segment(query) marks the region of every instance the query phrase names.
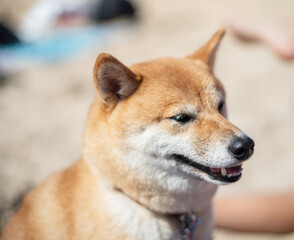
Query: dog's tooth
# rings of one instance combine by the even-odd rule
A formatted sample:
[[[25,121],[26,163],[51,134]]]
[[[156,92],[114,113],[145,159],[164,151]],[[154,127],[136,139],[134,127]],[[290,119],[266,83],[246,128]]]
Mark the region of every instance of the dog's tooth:
[[[225,168],[221,168],[221,174],[224,178],[227,174],[227,172]]]

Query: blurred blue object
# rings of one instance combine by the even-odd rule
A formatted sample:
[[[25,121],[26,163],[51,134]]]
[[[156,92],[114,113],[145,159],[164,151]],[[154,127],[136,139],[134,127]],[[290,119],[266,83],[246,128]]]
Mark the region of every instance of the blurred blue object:
[[[74,29],[65,29],[57,31],[49,37],[34,42],[21,44],[4,45],[0,45],[0,75],[4,75],[15,72],[28,67],[38,64],[70,60],[84,55],[95,49],[99,49],[107,43],[111,34],[118,29],[126,27],[126,23],[118,23],[116,24],[97,26],[90,26]]]
[[[57,33],[47,39],[43,39],[42,41],[38,41],[33,43],[27,43],[19,45],[0,46],[0,58],[32,58],[37,59],[43,61],[57,61],[66,58],[79,52],[87,50],[95,45],[101,44],[103,37],[104,30],[100,28],[96,27],[89,27],[84,29],[74,30],[68,30]]]

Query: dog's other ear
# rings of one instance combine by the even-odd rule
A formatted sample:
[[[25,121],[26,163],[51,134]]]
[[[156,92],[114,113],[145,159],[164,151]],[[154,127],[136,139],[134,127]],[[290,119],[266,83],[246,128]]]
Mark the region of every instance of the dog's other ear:
[[[133,94],[139,85],[141,80],[143,76],[134,74],[129,68],[124,65],[114,57],[108,54],[100,54],[97,58],[94,69],[94,83],[100,97],[104,105],[107,109],[114,107],[118,101],[123,100],[127,98]]]
[[[199,49],[193,54],[187,57],[187,58],[194,59],[199,59],[201,60],[209,66],[212,71],[215,59],[216,52],[218,48],[219,44],[225,33],[225,30],[223,29],[218,30],[207,43]]]

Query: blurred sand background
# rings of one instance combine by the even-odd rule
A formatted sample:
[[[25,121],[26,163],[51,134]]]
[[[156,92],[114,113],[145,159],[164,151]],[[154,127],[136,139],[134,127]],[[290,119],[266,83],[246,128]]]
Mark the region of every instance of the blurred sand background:
[[[44,65],[29,69],[10,76],[0,88],[0,210],[2,225],[10,213],[11,205],[20,194],[41,181],[51,173],[69,165],[81,155],[82,134],[88,109],[94,94],[92,82],[92,70],[95,59],[99,52],[111,53],[127,65],[147,59],[168,56],[182,57],[193,52],[202,44],[218,29],[223,26],[223,20],[230,15],[257,18],[261,16],[271,19],[286,19],[294,14],[294,2],[290,0],[246,0],[229,0],[225,1],[213,0],[200,1],[194,0],[179,1],[175,0],[138,0],[133,2],[138,6],[140,20],[130,33],[114,35],[112,40],[99,51],[93,52],[86,57],[61,64]],[[228,33],[224,39],[218,53],[215,72],[227,90],[229,114],[230,120],[246,132],[255,140],[256,146],[255,156],[245,164],[243,177],[238,183],[219,188],[218,195],[233,194],[249,194],[259,192],[283,191],[294,187],[294,149],[293,145],[294,129],[294,63],[285,62],[280,59],[266,47],[258,44],[249,45],[239,42]],[[294,234],[280,235],[237,233],[216,229],[215,240],[250,240],[287,240],[294,239]],[[12,24],[18,24],[23,14],[34,0],[0,0],[0,15],[11,19]]]

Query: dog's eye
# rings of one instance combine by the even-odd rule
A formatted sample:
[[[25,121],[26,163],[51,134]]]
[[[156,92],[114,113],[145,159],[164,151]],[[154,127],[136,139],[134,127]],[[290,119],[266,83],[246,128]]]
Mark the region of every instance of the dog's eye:
[[[194,119],[193,118],[193,117],[189,115],[185,114],[180,114],[175,116],[174,116],[169,119],[171,119],[177,122],[184,124]]]
[[[221,101],[218,106],[218,112],[222,114],[224,113],[224,109],[225,103],[224,101]]]

